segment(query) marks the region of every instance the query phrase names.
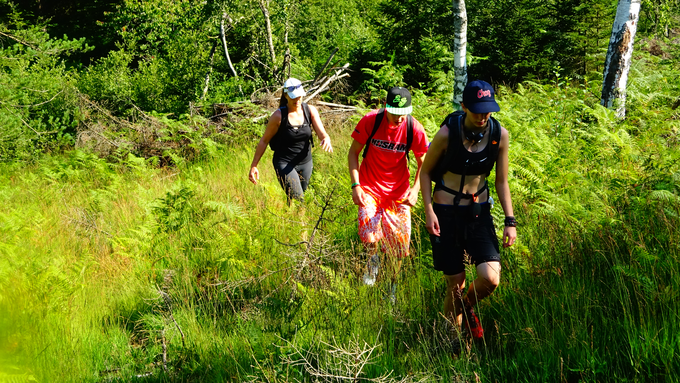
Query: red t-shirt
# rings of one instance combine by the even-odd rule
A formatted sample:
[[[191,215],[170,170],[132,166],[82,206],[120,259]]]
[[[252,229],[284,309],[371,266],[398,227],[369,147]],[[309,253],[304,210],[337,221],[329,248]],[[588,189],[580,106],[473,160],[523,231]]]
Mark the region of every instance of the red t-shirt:
[[[359,170],[359,181],[363,190],[371,193],[382,204],[403,200],[406,196],[410,185],[410,174],[405,153],[405,149],[407,142],[407,118],[398,126],[389,126],[387,115],[384,115],[380,126],[373,137],[366,157],[361,163]],[[365,144],[374,127],[377,110],[373,110],[367,114],[360,120],[351,137],[361,144]],[[410,150],[419,158],[426,153],[428,146],[428,140],[422,124],[413,117],[413,140]]]

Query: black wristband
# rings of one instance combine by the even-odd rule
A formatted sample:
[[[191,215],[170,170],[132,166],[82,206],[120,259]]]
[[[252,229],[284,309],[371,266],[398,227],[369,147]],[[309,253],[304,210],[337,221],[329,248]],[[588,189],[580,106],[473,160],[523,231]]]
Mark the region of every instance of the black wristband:
[[[517,222],[514,216],[507,216],[505,217],[504,226],[509,227],[515,227],[517,226]]]

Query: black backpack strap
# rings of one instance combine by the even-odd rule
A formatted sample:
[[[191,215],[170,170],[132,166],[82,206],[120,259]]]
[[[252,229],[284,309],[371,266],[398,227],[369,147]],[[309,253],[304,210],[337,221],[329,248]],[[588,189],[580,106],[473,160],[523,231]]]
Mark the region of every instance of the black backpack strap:
[[[407,161],[409,161],[409,153],[414,137],[413,124],[413,119],[410,113],[407,117],[407,141],[405,151]]]
[[[377,131],[381,123],[384,116],[385,112],[384,108],[380,108],[377,114],[376,113],[376,117],[373,129],[367,140],[363,151],[362,158],[365,158],[372,139],[375,134]]]
[[[491,125],[490,128],[490,137],[488,145],[489,145],[489,158],[494,164],[498,157],[499,148],[501,139],[501,127],[499,122],[494,118],[490,117],[489,121]]]
[[[308,104],[303,102],[301,105],[302,105],[304,119],[303,124],[307,122],[310,126],[311,131],[312,129],[312,134],[310,137],[310,143],[311,147],[314,147],[314,142],[313,135],[314,137],[313,125],[311,119],[311,112],[309,108]]]
[[[276,134],[272,137],[269,143],[270,148],[274,151],[278,151],[278,142],[280,135],[281,131],[281,127],[283,127],[287,126],[288,118],[288,110],[287,106],[283,105],[279,109],[281,112],[281,119],[279,127]]]
[[[288,118],[288,109],[286,105],[284,105],[279,108],[281,111],[281,121],[279,127],[284,126],[287,124]]]
[[[444,166],[448,165],[454,157],[455,151],[458,146],[456,145],[457,141],[461,135],[461,129],[465,118],[465,114],[460,114],[452,113],[447,120],[447,126],[449,129],[448,142],[446,151],[444,159]]]
[[[432,180],[435,184],[433,191],[433,193],[438,190],[444,190],[455,195],[456,193],[452,192],[452,189],[445,187],[442,183],[442,178],[446,171],[448,165],[452,160],[458,147],[456,140],[460,138],[460,131],[465,115],[465,113],[455,112],[448,115],[444,120],[441,125],[445,125],[449,128],[447,147],[444,156],[440,158],[436,165],[435,170],[432,174]]]

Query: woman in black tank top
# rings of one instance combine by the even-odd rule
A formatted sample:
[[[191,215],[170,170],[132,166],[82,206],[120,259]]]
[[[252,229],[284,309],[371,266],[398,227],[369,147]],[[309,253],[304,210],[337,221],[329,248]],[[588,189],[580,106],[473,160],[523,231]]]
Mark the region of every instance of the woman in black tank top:
[[[486,298],[495,290],[500,281],[500,249],[491,212],[492,206],[486,180],[495,163],[496,172],[495,189],[505,215],[502,243],[503,247],[512,246],[516,238],[516,226],[508,182],[508,159],[509,137],[507,130],[491,117],[491,113],[500,111],[490,84],[482,81],[471,81],[464,89],[462,107],[465,114],[447,119],[432,141],[425,158],[420,176],[426,220],[426,227],[430,235],[434,268],[443,272],[448,287],[443,301],[444,313],[451,323],[459,326],[475,340],[484,337],[481,323],[473,308],[479,300]],[[465,256],[476,265],[476,278],[470,286],[466,286]],[[437,183],[433,194],[432,181]]]
[[[325,151],[332,152],[331,141],[323,126],[317,109],[313,106],[302,102],[302,96],[307,95],[298,79],[290,78],[285,82],[280,102],[280,107],[271,116],[268,122],[264,133],[257,146],[249,173],[249,180],[256,185],[259,179],[259,171],[257,166],[268,144],[274,152],[273,163],[278,179],[288,198],[288,204],[292,199],[303,200],[305,191],[309,183],[313,167],[311,153],[311,147],[313,146],[312,129],[320,139],[320,144]]]

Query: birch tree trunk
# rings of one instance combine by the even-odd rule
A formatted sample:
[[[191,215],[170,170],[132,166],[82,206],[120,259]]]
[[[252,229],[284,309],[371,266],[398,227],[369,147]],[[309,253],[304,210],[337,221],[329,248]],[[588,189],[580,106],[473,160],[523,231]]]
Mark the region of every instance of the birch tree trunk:
[[[467,66],[466,59],[467,37],[467,17],[465,4],[465,0],[453,0],[454,34],[454,77],[455,81],[453,98],[454,108],[460,110],[461,106],[463,91],[467,83]]]
[[[225,20],[228,16],[226,12],[223,12],[222,18],[220,26],[220,35],[222,42],[224,51],[228,65],[232,73],[235,78],[238,78],[237,72],[235,70],[231,61],[227,46],[226,38],[225,33]],[[230,21],[231,23],[231,18]]]
[[[258,0],[259,5],[264,16],[265,22],[266,41],[268,46],[272,65],[276,66],[275,65],[276,60],[274,48],[273,44],[272,33],[270,15],[267,7],[268,3],[268,0]],[[267,1],[267,3],[264,2]]]
[[[210,78],[213,68],[213,63],[214,55],[216,50],[217,44],[218,43],[214,42],[209,56],[209,68],[207,73],[205,77],[204,86],[203,90],[202,95],[199,99],[204,100],[207,94],[209,88],[209,84]]]
[[[616,14],[604,67],[601,105],[605,106],[610,109],[615,109],[617,118],[625,118],[626,87],[633,49],[633,44],[638,22],[641,0],[619,0]]]

